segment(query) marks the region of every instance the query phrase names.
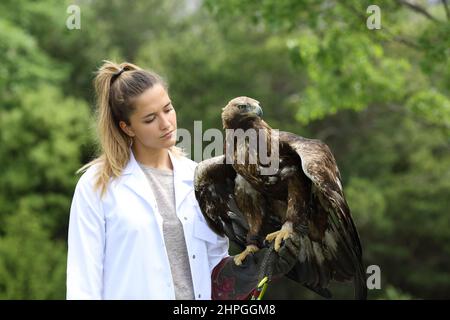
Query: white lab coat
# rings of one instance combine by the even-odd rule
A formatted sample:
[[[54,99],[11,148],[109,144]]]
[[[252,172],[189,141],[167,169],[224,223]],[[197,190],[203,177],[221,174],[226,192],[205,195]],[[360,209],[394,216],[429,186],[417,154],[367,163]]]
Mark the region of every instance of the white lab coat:
[[[67,283],[67,299],[175,299],[174,286],[164,241],[162,225],[164,221],[158,210],[155,198],[144,174],[131,152],[131,158],[122,175],[110,184],[104,197],[100,199],[99,192],[94,192],[93,185],[98,164],[90,167],[81,177],[76,187],[71,207],[68,240]],[[228,256],[228,239],[217,236],[207,225],[195,197],[193,186],[194,168],[198,164],[184,157],[179,158],[169,153],[173,164],[176,207],[176,213],[182,223],[190,262],[195,299],[211,299],[211,271],[224,257]]]

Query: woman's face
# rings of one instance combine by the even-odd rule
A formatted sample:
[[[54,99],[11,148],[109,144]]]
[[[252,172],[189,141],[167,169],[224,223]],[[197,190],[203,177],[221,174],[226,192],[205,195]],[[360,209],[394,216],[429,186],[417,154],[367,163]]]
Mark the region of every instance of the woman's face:
[[[134,143],[136,147],[142,147],[145,149],[159,149],[172,147],[176,142],[176,132],[177,126],[176,117],[176,113],[171,103],[171,101],[166,91],[162,85],[156,84],[141,94],[135,101],[135,110],[130,117],[130,125],[126,125],[122,120],[119,125],[129,136],[133,137]]]

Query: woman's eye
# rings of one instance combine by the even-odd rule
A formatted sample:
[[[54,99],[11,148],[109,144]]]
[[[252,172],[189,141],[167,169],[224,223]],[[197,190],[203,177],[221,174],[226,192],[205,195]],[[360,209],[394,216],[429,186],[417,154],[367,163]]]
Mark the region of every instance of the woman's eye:
[[[148,123],[149,123],[153,122],[154,118],[150,118],[152,119],[149,119],[143,122]]]
[[[171,111],[172,110],[174,109],[171,107],[169,108],[168,108],[164,111],[167,113]]]

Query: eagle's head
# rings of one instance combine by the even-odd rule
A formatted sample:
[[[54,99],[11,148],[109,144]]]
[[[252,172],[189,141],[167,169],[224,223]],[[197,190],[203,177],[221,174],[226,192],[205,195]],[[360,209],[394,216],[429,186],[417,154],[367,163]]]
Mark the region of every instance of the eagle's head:
[[[235,129],[239,128],[246,129],[252,127],[259,126],[264,122],[261,118],[263,114],[259,101],[245,96],[241,96],[233,99],[223,108],[222,117],[222,121],[224,129]]]

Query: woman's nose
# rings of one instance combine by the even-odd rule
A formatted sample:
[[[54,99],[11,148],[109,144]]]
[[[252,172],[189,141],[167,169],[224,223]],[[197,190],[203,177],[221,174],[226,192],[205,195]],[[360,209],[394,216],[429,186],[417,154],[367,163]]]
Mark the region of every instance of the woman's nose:
[[[163,114],[161,117],[160,125],[160,129],[163,130],[169,127],[170,127],[171,123],[170,122],[170,116],[166,114]]]

